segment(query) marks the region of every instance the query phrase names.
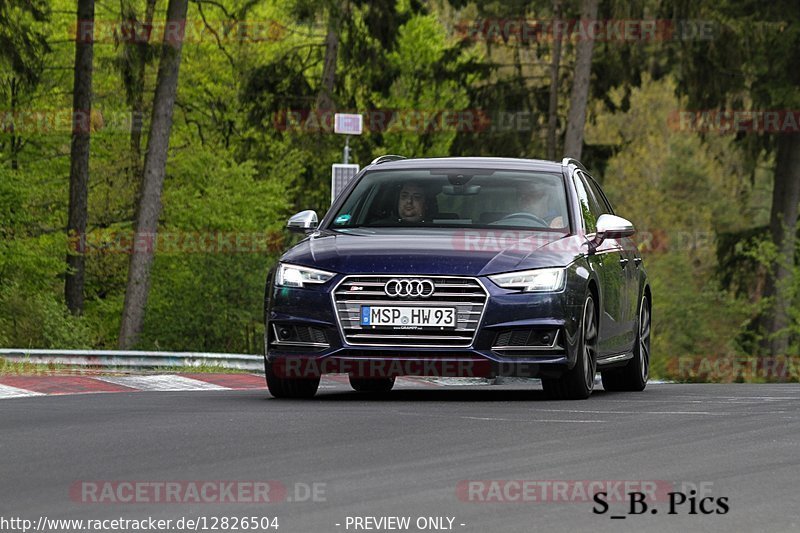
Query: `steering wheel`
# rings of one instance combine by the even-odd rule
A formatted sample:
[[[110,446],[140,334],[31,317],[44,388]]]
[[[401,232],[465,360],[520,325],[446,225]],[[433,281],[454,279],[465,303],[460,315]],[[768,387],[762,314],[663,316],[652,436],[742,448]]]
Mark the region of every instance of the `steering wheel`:
[[[525,212],[517,212],[504,216],[501,220],[513,218],[527,218],[533,220],[539,224],[543,227],[548,227],[549,225],[545,220],[533,214]]]

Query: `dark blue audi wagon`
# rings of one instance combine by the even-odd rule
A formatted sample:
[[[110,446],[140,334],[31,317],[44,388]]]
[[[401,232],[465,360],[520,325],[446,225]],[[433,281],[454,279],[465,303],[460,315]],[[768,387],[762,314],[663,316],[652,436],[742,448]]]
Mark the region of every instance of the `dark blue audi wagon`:
[[[347,373],[355,391],[388,392],[400,375],[471,377],[519,376],[539,378],[548,396],[559,399],[586,399],[591,393],[599,370],[605,390],[640,391],[647,385],[650,357],[651,292],[642,259],[631,237],[635,231],[631,222],[616,215],[604,192],[579,161],[567,158],[560,162],[498,158],[454,158],[408,159],[398,156],[381,156],[357,174],[319,222],[315,211],[304,211],[289,218],[288,229],[307,233],[305,238],[286,252],[267,276],[265,300],[265,369],[268,388],[274,397],[312,397],[324,373]]]

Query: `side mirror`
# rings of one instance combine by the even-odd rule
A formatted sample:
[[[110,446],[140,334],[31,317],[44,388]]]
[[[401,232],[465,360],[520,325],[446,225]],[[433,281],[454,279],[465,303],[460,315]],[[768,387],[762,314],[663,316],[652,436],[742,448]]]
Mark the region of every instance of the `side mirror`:
[[[312,210],[306,210],[295,214],[289,218],[286,226],[288,230],[296,232],[306,232],[315,229],[318,224],[318,220],[317,213]]]
[[[597,219],[595,237],[590,243],[590,248],[593,252],[606,239],[616,239],[629,237],[635,234],[635,229],[632,223],[626,219],[614,215],[604,214]]]

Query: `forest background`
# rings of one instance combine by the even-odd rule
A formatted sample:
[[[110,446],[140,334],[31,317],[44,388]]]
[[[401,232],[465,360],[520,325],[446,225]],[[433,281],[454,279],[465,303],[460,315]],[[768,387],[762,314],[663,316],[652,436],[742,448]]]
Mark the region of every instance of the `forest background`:
[[[344,138],[333,133],[333,112],[362,113],[365,133],[351,139],[351,161],[365,166],[377,155],[579,158],[604,187],[618,214],[632,220],[653,288],[653,371],[656,376],[678,379],[758,380],[776,377],[713,372],[714,362],[796,357],[800,352],[800,312],[797,228],[800,176],[800,4],[793,1],[711,0],[569,0],[482,2],[448,0],[4,0],[0,14],[0,346],[19,348],[114,348],[263,353],[263,303],[265,274],[293,237],[283,229],[289,215],[305,208],[324,213],[330,203],[330,165],[341,161]],[[686,356],[712,363],[705,369],[675,363]],[[778,377],[798,380],[796,364]]]

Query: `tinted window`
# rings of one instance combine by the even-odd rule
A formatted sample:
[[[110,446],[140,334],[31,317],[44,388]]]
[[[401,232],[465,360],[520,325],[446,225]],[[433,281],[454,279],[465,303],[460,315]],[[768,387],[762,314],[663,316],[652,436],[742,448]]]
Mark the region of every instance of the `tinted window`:
[[[330,227],[334,229],[357,227],[414,226],[471,227],[511,227],[521,229],[538,229],[566,231],[568,226],[567,206],[564,181],[561,174],[502,170],[461,169],[408,170],[373,170],[363,176],[333,218]]]
[[[603,214],[603,209],[597,201],[591,191],[582,173],[576,172],[573,177],[581,209],[581,214],[584,222],[584,226],[586,233],[594,233],[596,230],[596,222],[600,215]]]
[[[603,214],[614,214],[610,203],[605,196],[601,188],[593,178],[587,174],[581,173],[585,180],[591,192],[599,206]]]

